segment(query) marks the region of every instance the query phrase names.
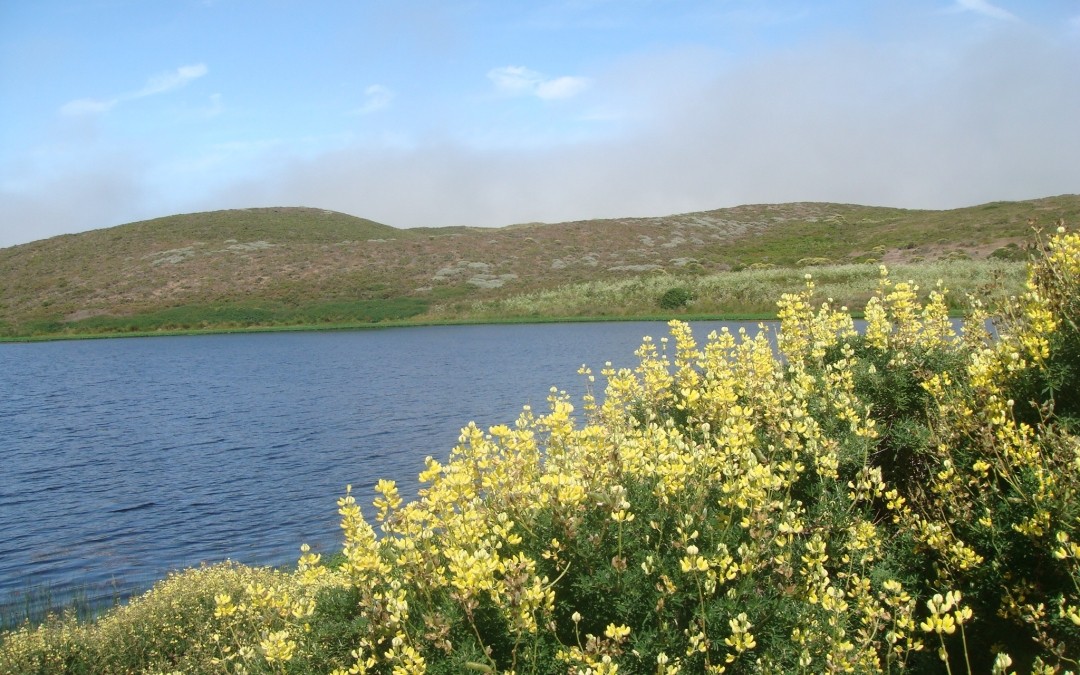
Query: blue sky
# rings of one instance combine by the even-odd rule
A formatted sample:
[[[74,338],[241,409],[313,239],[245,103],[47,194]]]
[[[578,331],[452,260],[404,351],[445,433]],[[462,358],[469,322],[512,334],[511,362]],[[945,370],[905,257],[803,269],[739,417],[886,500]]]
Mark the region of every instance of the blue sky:
[[[1080,0],[712,0],[423,1],[419,0],[6,0],[0,4],[0,246],[181,212],[274,205],[301,205],[338,210],[400,227],[456,225],[497,226],[520,222],[666,214],[760,202],[835,201],[917,208],[950,208],[990,201],[1080,192]]]

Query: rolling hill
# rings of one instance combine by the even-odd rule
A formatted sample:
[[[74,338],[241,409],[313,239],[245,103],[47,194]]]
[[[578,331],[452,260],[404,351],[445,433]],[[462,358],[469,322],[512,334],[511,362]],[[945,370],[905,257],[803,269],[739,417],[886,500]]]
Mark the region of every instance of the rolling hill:
[[[663,277],[666,285],[748,269],[817,267],[872,262],[927,264],[936,261],[1023,258],[1022,247],[1032,239],[1032,225],[1048,227],[1061,220],[1074,225],[1080,218],[1080,194],[1024,201],[995,203],[944,211],[914,210],[827,203],[753,205],[660,217],[607,219],[545,224],[518,224],[495,229],[462,227],[401,229],[332,211],[295,207],[244,209],[170,216],[0,249],[0,335],[9,337],[320,324],[349,325],[380,321],[492,319],[490,308],[514,298],[588,284],[616,284],[633,279]],[[499,318],[552,318],[582,314],[580,310],[549,310]],[[656,306],[620,308],[618,316],[656,315]],[[725,307],[712,304],[697,310],[724,313]],[[594,315],[610,314],[599,307]]]

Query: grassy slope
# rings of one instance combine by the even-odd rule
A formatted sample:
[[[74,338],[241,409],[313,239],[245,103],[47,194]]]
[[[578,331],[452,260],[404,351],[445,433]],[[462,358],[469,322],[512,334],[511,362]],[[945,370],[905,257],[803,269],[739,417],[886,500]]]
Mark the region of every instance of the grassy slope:
[[[595,315],[640,316],[658,313],[649,289],[685,283],[704,290],[725,283],[757,286],[757,276],[732,276],[727,270],[766,265],[792,269],[809,262],[853,263],[879,259],[890,264],[968,258],[981,260],[998,248],[1030,239],[1032,218],[1045,228],[1061,218],[1074,224],[1080,215],[1080,196],[1064,196],[1024,202],[1001,202],[951,211],[921,211],[822,203],[755,205],[655,218],[630,218],[511,226],[498,229],[460,228],[398,229],[335,212],[302,208],[249,209],[173,216],[0,249],[0,335],[119,332],[277,325],[351,324],[392,320],[454,320]],[[769,312],[774,285],[752,297],[699,303],[691,310],[711,312]],[[637,281],[642,285],[628,302],[612,302],[611,292]],[[560,294],[578,298],[565,307],[549,299]],[[526,301],[546,293],[549,300],[538,305]]]

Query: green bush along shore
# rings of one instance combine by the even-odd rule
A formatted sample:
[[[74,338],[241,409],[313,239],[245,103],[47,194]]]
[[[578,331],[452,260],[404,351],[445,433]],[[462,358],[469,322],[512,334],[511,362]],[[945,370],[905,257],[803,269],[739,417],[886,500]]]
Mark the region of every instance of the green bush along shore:
[[[881,270],[876,293],[865,303],[866,330],[856,333],[850,313],[821,298],[814,279],[779,300],[778,355],[766,335],[713,333],[699,345],[685,323],[671,322],[671,337],[644,341],[634,369],[581,372],[606,382],[604,395],[589,393],[576,409],[566,394],[553,390],[546,410],[525,409],[515,423],[485,430],[470,424],[445,462],[427,458],[417,499],[405,503],[392,481],[380,481],[368,521],[348,489],[338,502],[345,545],[333,565],[303,547],[297,569],[286,572],[227,563],[181,572],[92,623],[61,616],[2,635],[0,671],[15,673],[658,673],[1059,673],[1080,671],[1080,288],[1080,235],[1062,229],[1039,246],[1022,295],[991,309],[975,299],[964,332],[954,335],[946,289],[931,286],[927,295]],[[996,338],[984,327],[995,316]]]

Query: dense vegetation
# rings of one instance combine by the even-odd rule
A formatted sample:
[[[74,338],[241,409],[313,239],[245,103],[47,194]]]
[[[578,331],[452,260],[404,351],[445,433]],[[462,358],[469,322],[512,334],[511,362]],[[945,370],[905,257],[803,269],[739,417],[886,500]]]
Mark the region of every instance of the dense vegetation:
[[[782,325],[775,347],[766,335],[713,334],[699,346],[684,323],[671,322],[672,337],[643,343],[637,369],[605,370],[606,396],[586,396],[579,419],[566,395],[553,390],[548,411],[525,410],[515,424],[482,429],[469,425],[446,463],[427,458],[419,499],[405,504],[391,481],[379,483],[372,527],[349,491],[339,501],[345,543],[339,561],[329,566],[304,548],[297,570],[288,572],[223,564],[181,573],[92,624],[61,617],[2,636],[0,670],[19,673],[238,672],[436,673],[963,672],[1077,672],[1080,668],[1080,420],[1080,235],[1062,230],[1041,247],[1021,297],[994,311],[998,338],[985,330],[987,310],[977,310],[960,337],[952,332],[945,289],[936,287],[922,303],[914,285],[881,272],[878,292],[866,305],[867,330],[856,334],[850,314],[815,296],[815,281],[778,302]]]
[[[712,316],[754,318],[775,317],[777,297],[801,284],[806,273],[812,271],[820,297],[832,299],[837,306],[846,306],[859,316],[878,287],[878,264],[849,264],[790,268],[754,269],[679,277],[667,275],[645,275],[621,280],[592,282],[561,286],[549,290],[519,294],[505,298],[474,302],[469,308],[469,318],[498,321],[508,317],[618,318],[632,316],[659,316],[687,318]],[[1025,265],[1019,262],[992,259],[897,264],[889,267],[898,276],[913,281],[923,289],[931,289],[940,280],[953,291],[946,299],[953,314],[964,314],[973,309],[969,302],[969,295],[988,301],[1001,301],[1022,291],[1025,277]],[[457,315],[432,308],[426,316],[437,319],[450,319]]]
[[[773,314],[775,298],[809,267],[824,282],[836,280],[831,298],[859,311],[874,290],[876,265],[927,267],[909,274],[934,281],[946,266],[955,311],[964,311],[966,291],[981,295],[984,282],[1001,272],[1011,293],[1019,292],[1032,224],[1080,218],[1080,196],[1066,195],[1022,202],[1002,202],[946,211],[909,210],[826,203],[755,205],[651,218],[627,218],[486,228],[396,228],[344,214],[309,208],[244,209],[172,216],[0,249],[0,339],[274,328],[366,326],[370,323],[542,319]],[[660,302],[664,292],[681,287],[692,293],[667,308]]]

